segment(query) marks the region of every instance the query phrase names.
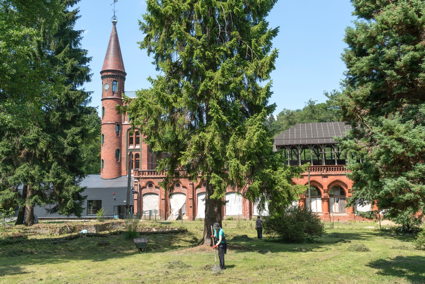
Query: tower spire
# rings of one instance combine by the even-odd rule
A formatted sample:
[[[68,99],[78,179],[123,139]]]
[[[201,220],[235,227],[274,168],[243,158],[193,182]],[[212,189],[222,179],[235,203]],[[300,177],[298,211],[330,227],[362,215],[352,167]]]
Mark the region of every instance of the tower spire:
[[[114,19],[113,21],[112,19],[113,25],[108,46],[103,66],[101,73],[104,71],[108,70],[113,71],[120,71],[125,73],[125,70],[121,51],[120,46],[118,35],[116,27],[117,21]]]

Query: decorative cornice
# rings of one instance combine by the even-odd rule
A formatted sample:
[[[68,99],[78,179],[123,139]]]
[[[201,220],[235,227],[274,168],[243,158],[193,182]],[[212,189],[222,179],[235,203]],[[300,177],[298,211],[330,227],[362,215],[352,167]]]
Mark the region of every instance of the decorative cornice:
[[[121,97],[116,97],[108,96],[110,97],[105,97],[101,99],[101,101],[106,100],[123,100],[123,98]]]
[[[106,74],[101,76],[101,78],[102,80],[106,78],[118,79],[122,79],[124,82],[126,79],[126,73],[124,72],[123,74],[125,75],[119,74]],[[111,71],[116,72],[115,70],[111,70]],[[105,72],[107,71],[102,71],[101,74],[104,72]]]

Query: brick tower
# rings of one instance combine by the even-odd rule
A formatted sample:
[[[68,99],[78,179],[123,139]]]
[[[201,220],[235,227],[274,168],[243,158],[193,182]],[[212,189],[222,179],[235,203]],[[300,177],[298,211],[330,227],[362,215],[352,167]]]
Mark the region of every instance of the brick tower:
[[[124,135],[121,115],[114,109],[118,105],[122,105],[122,95],[125,89],[124,86],[126,75],[116,27],[117,22],[114,18],[109,42],[102,70],[100,71],[102,82],[102,132],[101,145],[101,178],[106,179],[111,179],[119,177],[122,175],[121,169],[125,155],[122,150],[122,136]]]

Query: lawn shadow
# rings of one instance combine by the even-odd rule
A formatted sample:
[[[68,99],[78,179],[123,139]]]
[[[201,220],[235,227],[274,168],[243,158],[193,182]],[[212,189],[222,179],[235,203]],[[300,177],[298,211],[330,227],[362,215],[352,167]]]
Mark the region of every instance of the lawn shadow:
[[[329,250],[332,245],[339,245],[342,243],[348,243],[355,241],[369,240],[373,233],[365,232],[354,233],[350,232],[334,232],[332,233],[325,233],[322,237],[318,238],[312,243],[292,243],[269,239],[259,240],[255,239],[243,240],[239,241],[238,236],[229,241],[228,245],[230,249],[239,253],[248,252],[256,252],[261,254],[265,254],[287,252],[295,253],[316,251],[317,252],[325,250]],[[242,240],[244,236],[240,236]]]
[[[368,266],[375,269],[379,269],[378,274],[385,276],[394,276],[407,279],[410,283],[424,283],[425,277],[425,256],[398,256],[392,259],[380,259],[369,263]]]
[[[18,243],[3,245],[0,254],[0,275],[10,275],[28,273],[24,271],[26,265],[45,265],[53,263],[65,263],[78,260],[89,260],[95,262],[101,262],[113,259],[118,259],[140,254],[142,258],[145,253],[159,253],[188,248],[198,245],[197,239],[193,233],[189,232],[182,232],[174,234],[163,234],[145,235],[150,242],[147,247],[149,251],[140,253],[134,244],[132,240],[125,240],[123,235],[111,235],[107,237],[95,237],[82,236],[82,237],[57,243],[55,243],[47,239],[28,239]],[[100,246],[98,242],[108,240],[109,244],[105,246]]]
[[[30,273],[23,270],[22,267],[18,266],[0,266],[0,276],[11,275],[26,274]]]

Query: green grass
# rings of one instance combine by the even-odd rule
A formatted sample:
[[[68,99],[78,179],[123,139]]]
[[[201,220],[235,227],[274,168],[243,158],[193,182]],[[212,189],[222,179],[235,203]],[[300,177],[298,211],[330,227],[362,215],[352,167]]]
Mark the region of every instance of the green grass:
[[[168,234],[148,236],[150,251],[139,254],[131,240],[124,240],[123,235],[113,235],[106,238],[86,237],[55,244],[30,237],[29,242],[0,246],[0,283],[236,283],[425,283],[425,251],[415,250],[412,242],[413,236],[398,237],[389,230],[380,231],[364,228],[368,226],[378,226],[373,223],[352,223],[348,224],[336,223],[333,229],[328,228],[326,234],[315,243],[309,244],[285,244],[257,240],[252,221],[224,221],[223,227],[230,246],[226,258],[227,269],[218,275],[212,275],[211,270],[214,264],[214,256],[211,248],[196,247],[202,237],[203,221],[183,222],[188,232],[175,235]],[[109,240],[110,246],[97,246],[99,240]],[[353,249],[353,247],[367,247],[370,251]],[[182,226],[182,222],[177,221],[174,226]],[[237,237],[246,234],[250,239]]]

